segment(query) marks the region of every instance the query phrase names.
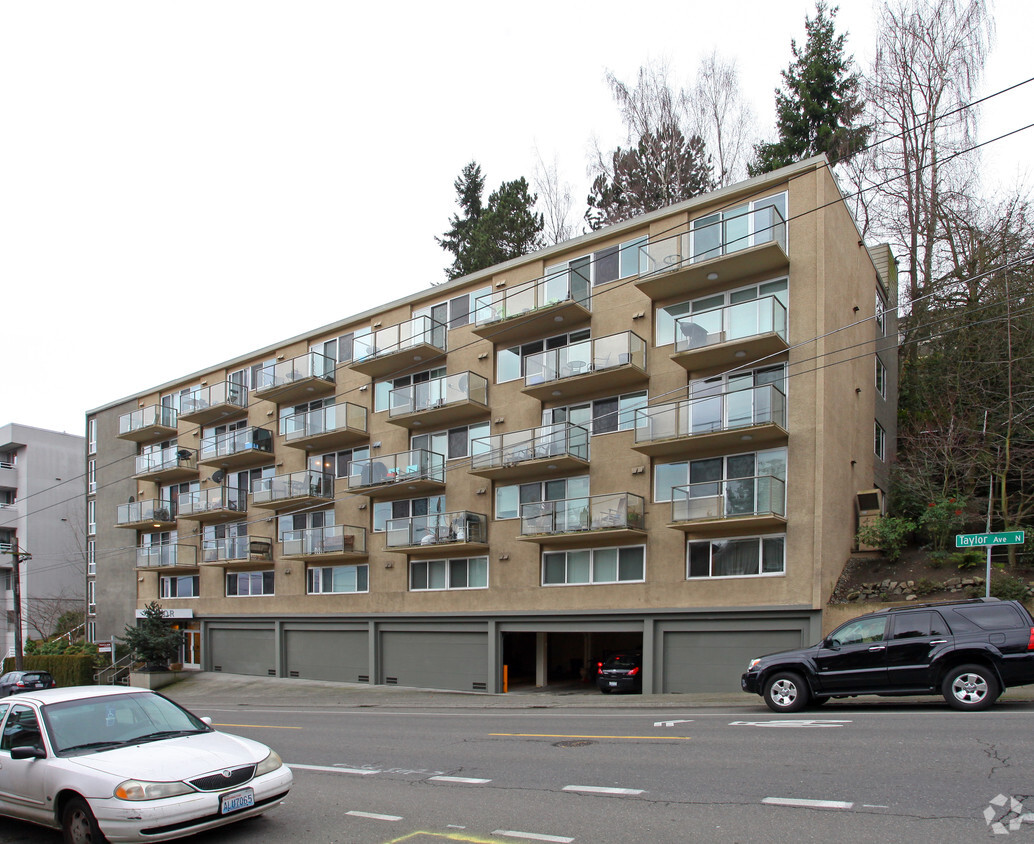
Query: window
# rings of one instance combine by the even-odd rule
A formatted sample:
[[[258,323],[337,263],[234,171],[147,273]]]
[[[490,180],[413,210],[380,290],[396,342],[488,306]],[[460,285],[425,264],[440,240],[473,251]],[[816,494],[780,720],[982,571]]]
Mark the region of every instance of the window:
[[[755,498],[762,490],[754,490],[755,484],[760,488],[763,479],[767,484],[770,477],[784,481],[786,476],[786,448],[766,451],[671,463],[659,463],[654,466],[654,502],[673,501],[673,487],[691,485],[690,497],[721,496],[726,499],[726,515],[737,515],[754,511]]]
[[[688,546],[688,579],[774,575],[785,573],[785,537],[781,536],[727,539],[717,539],[709,541],[689,541]]]
[[[693,220],[691,227],[691,253],[694,261],[701,261],[779,239],[785,244],[785,229],[787,194],[784,192]],[[762,210],[768,208],[775,209],[775,213]]]
[[[526,504],[585,497],[589,495],[589,476],[577,476],[575,477],[502,486],[495,486],[495,507],[497,520],[519,518],[521,507]]]
[[[335,516],[333,508],[317,511],[307,511],[279,516],[277,540],[282,542],[284,533],[288,531],[295,531],[333,526],[335,522]]]
[[[198,597],[199,591],[199,575],[189,575],[187,576],[164,576],[160,578],[160,598],[185,598]]]
[[[645,546],[633,546],[618,548],[607,548],[544,553],[542,559],[542,585],[574,585],[631,582],[642,582],[645,578]]]
[[[318,399],[296,405],[281,405],[279,408],[279,434],[282,436],[289,433],[288,427],[287,418],[293,416],[300,414],[308,414],[309,412],[319,410],[325,407],[329,407],[335,405],[335,396],[324,399]],[[295,427],[300,429],[300,425],[294,423]],[[293,429],[290,433],[294,433]]]
[[[87,580],[87,612],[93,615],[96,611],[96,580]]]
[[[388,410],[390,406],[390,395],[391,391],[398,388],[426,382],[435,378],[445,377],[447,373],[447,367],[439,367],[428,370],[374,383],[374,411],[379,412]]]
[[[594,286],[640,274],[640,247],[648,242],[646,235],[638,238],[599,250],[589,255],[579,257],[564,263],[546,268],[546,277],[570,273],[571,277],[572,298],[581,299],[577,294],[580,282],[583,286],[590,283]]]
[[[462,294],[446,301],[418,309],[413,312],[413,318],[427,316],[446,325],[449,330],[469,324],[474,301],[479,296],[491,293],[490,287],[470,294]]]
[[[878,422],[874,422],[874,447],[875,455],[882,461],[886,461],[886,436],[884,428]]]
[[[97,419],[93,418],[88,421],[88,455],[96,454],[97,450]]]
[[[87,532],[88,536],[96,535],[97,530],[96,515],[96,501],[92,499],[87,502]]]
[[[368,592],[368,564],[327,567],[317,567],[309,568],[307,572],[307,590],[309,594],[363,593]]]
[[[414,561],[410,563],[410,587],[411,591],[435,590],[480,589],[488,587],[488,557],[476,557],[444,560]]]
[[[88,539],[86,545],[87,575],[94,575],[96,571],[96,541],[93,539]]]
[[[676,339],[676,328],[675,321],[680,318],[770,296],[774,296],[783,306],[787,307],[788,279],[782,278],[744,288],[714,294],[694,300],[657,308],[655,312],[655,345],[660,346],[674,343]],[[717,312],[705,318],[716,321],[715,330],[721,330],[721,325],[717,324],[721,318],[721,312]],[[757,332],[753,320],[746,320],[751,327],[744,329],[752,335]],[[730,328],[735,336],[739,336],[733,324]]]
[[[584,427],[593,435],[634,429],[636,421],[636,411],[648,405],[648,391],[638,391],[631,393],[598,399],[580,404],[546,409],[542,414],[542,425],[558,424],[567,422]]]
[[[577,331],[527,343],[507,349],[499,349],[496,354],[496,384],[521,378],[525,376],[525,359],[531,355],[585,341],[590,339],[591,335],[589,328]]]
[[[96,459],[92,459],[88,461],[87,482],[87,488],[88,494],[93,494],[97,492],[96,471]]]
[[[423,449],[442,455],[448,460],[468,457],[471,453],[472,441],[476,439],[486,438],[490,436],[490,425],[488,422],[459,427],[434,433],[414,435],[410,438],[410,449]],[[477,446],[485,451],[490,450],[486,441]]]
[[[391,519],[402,519],[425,516],[434,513],[442,513],[447,512],[444,494],[426,497],[391,501],[379,501],[373,503],[373,532],[385,532],[387,521]]]
[[[896,640],[901,639],[922,638],[932,636],[945,636],[950,635],[948,628],[940,614],[934,611],[927,612],[914,612],[904,613],[895,617],[895,621],[892,638]]]
[[[830,638],[841,646],[866,644],[883,641],[888,619],[884,617],[866,618],[857,619],[844,625],[833,633]]]
[[[876,356],[875,363],[875,383],[876,389],[881,397],[886,398],[886,368],[881,359]]]
[[[0,749],[9,753],[13,749],[19,747],[30,747],[42,745],[40,729],[35,711],[29,706],[19,704],[12,706],[3,729],[2,739],[0,739]]]
[[[87,621],[86,626],[86,638],[88,642],[94,643],[97,641],[96,632],[96,621]]]
[[[327,474],[339,479],[348,477],[348,465],[350,461],[366,460],[370,458],[370,449],[367,445],[359,448],[344,450],[319,456],[310,456],[308,462],[308,470]]]
[[[875,304],[875,321],[877,328],[877,336],[882,337],[886,336],[885,314],[886,310],[886,306],[877,290]]]
[[[183,398],[188,396],[196,390],[200,389],[200,384],[182,388],[172,393],[161,396],[160,401],[161,408],[171,408],[179,412],[181,408],[181,403]]]
[[[265,570],[263,571],[241,572],[229,572],[226,576],[226,597],[238,596],[274,595],[274,570]]]

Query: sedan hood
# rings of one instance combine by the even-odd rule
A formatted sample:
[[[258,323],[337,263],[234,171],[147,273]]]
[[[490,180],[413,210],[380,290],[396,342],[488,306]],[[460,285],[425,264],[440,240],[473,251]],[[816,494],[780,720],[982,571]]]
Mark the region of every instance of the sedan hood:
[[[216,731],[212,732],[142,743],[68,758],[69,762],[119,778],[152,781],[175,781],[188,779],[210,772],[260,762],[269,752],[268,748],[258,742]]]

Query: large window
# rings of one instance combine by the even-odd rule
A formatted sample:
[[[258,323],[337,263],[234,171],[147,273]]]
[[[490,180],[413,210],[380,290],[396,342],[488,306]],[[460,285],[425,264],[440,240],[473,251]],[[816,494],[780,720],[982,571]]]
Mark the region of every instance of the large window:
[[[87,612],[90,614],[96,614],[96,580],[89,580],[87,583]]]
[[[499,349],[496,354],[496,382],[501,383],[522,378],[525,374],[525,361],[528,356],[591,339],[590,329],[583,329],[565,334],[558,335],[541,340],[534,341],[506,349]]]
[[[240,572],[228,572],[226,576],[226,596],[231,597],[274,595],[274,571],[269,569],[264,571]]]
[[[96,459],[92,459],[88,461],[87,484],[87,490],[88,494],[93,494],[97,491],[96,468]]]
[[[468,294],[462,294],[445,301],[413,311],[413,318],[427,316],[434,320],[447,326],[448,329],[454,329],[468,324],[471,320],[471,312],[473,308],[473,304],[479,296],[485,296],[491,293],[491,288],[483,288]]]
[[[91,418],[88,422],[88,454],[92,455],[97,453],[97,418]]]
[[[369,585],[368,564],[325,567],[312,567],[307,570],[307,590],[309,594],[368,593]]]
[[[544,409],[542,413],[542,425],[549,425],[567,422],[585,427],[593,435],[634,429],[636,420],[636,411],[648,405],[648,391],[639,391],[600,399],[574,405]]]
[[[388,410],[390,406],[390,394],[392,390],[426,382],[436,378],[446,377],[447,368],[443,366],[428,370],[374,383],[374,411],[378,412]]]
[[[468,457],[472,452],[472,440],[488,438],[490,434],[490,426],[488,422],[467,426],[463,426],[443,431],[412,436],[410,440],[410,448],[414,450],[422,449],[442,455],[448,460]],[[481,442],[477,447],[487,451],[489,447],[487,442]]]
[[[687,575],[689,579],[778,575],[785,573],[785,536],[779,536],[726,539],[717,539],[709,541],[689,541],[688,546],[688,564]]]
[[[722,495],[730,499],[730,505],[740,504],[744,507],[754,508],[754,497],[750,493],[753,485],[728,483],[736,480],[751,481],[757,478],[772,477],[785,481],[786,475],[786,448],[780,448],[767,451],[668,463],[655,464],[654,483],[654,502],[672,501],[673,496],[672,489],[677,486],[691,485],[690,497]],[[727,511],[727,515],[733,515],[737,513]],[[722,490],[723,482],[727,489]]]
[[[542,557],[542,585],[577,585],[634,582],[642,582],[645,578],[645,546],[631,547],[545,552]]]
[[[881,397],[886,398],[886,388],[887,372],[885,366],[880,358],[876,356],[875,361],[875,386],[878,393]]]
[[[199,597],[199,575],[189,575],[187,576],[164,576],[160,578],[160,597],[164,599],[173,598],[186,598]]]
[[[884,429],[879,422],[874,422],[874,447],[875,455],[882,461],[886,461],[886,434]]]
[[[496,520],[520,518],[520,510],[522,505],[584,497],[589,495],[589,476],[577,476],[575,477],[508,485],[497,485],[495,489],[495,516]]]
[[[350,362],[353,357],[355,339],[365,337],[371,333],[371,329],[367,327],[356,331],[344,334],[336,338],[314,344],[311,349],[338,363]]]
[[[417,561],[410,562],[410,587],[411,591],[438,590],[479,589],[488,588],[488,557],[475,557],[443,560]]]
[[[339,479],[348,477],[348,465],[350,461],[366,460],[370,458],[370,446],[364,446],[356,448],[343,450],[318,456],[310,456],[308,460],[308,470],[323,473]]]
[[[282,542],[284,533],[288,531],[296,531],[333,526],[335,522],[335,515],[333,507],[324,510],[314,511],[305,511],[280,516],[278,520],[278,530],[277,539]]]
[[[96,571],[96,541],[93,539],[88,539],[86,545],[87,575],[94,575]]]
[[[681,317],[751,301],[773,295],[785,308],[787,304],[788,280],[783,278],[736,290],[717,293],[689,301],[657,308],[655,312],[655,327],[656,345],[660,346],[674,343],[676,330],[675,321]]]
[[[447,512],[444,494],[425,497],[390,501],[379,501],[373,503],[373,532],[385,532],[387,521],[391,519],[402,519],[426,516],[430,514]]]
[[[558,265],[545,268],[547,277],[570,273],[575,277],[572,281],[572,289],[577,289],[576,280],[587,284],[598,285],[637,275],[641,272],[640,267],[640,247],[648,242],[647,235],[605,248]]]
[[[784,192],[693,220],[691,230],[691,253],[694,261],[700,261],[727,254],[775,240],[786,242],[783,227],[787,214],[787,194]],[[762,210],[766,208],[774,208],[776,213]]]
[[[87,502],[87,535],[92,536],[96,534],[97,523],[96,520],[96,501],[92,499]]]

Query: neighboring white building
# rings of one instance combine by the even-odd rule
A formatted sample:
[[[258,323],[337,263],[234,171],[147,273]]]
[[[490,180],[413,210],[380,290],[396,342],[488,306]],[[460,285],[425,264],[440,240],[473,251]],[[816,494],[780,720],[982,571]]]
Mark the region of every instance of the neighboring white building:
[[[84,437],[11,423],[0,427],[0,602],[4,611],[0,614],[0,656],[12,656],[15,642],[12,548],[17,541],[18,549],[33,556],[21,565],[21,584],[23,639],[39,637],[50,630],[62,612],[82,608],[86,570],[86,526],[83,522],[82,499],[86,491],[86,480],[83,475]]]

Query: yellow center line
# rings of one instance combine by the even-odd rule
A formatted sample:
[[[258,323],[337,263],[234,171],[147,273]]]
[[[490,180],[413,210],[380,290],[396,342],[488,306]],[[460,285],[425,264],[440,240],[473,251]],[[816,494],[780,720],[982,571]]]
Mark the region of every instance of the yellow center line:
[[[561,738],[600,739],[625,739],[648,740],[690,740],[691,737],[673,736],[644,736],[584,735],[537,734],[492,733],[491,733],[490,736],[513,737],[538,737]]]
[[[212,726],[219,727],[225,727],[242,728],[247,727],[252,728],[275,729],[287,729],[300,730],[304,728],[296,726],[265,725],[251,724],[235,724],[213,723]]]

